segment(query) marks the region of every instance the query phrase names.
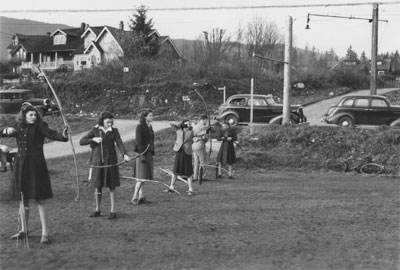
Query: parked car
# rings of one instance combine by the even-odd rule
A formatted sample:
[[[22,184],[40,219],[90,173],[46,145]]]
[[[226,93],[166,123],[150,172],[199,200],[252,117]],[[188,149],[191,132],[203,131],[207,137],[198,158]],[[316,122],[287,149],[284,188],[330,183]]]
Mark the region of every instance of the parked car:
[[[239,124],[250,122],[251,96],[250,94],[238,94],[229,97],[224,104],[220,105],[218,109],[218,119],[222,121],[228,122],[231,126],[235,126]],[[253,95],[253,122],[258,123],[281,124],[283,116],[283,105],[276,103],[271,95]],[[305,116],[301,105],[291,105],[290,108],[291,115],[290,116],[291,122],[296,124],[301,123],[305,123],[307,120]]]
[[[386,97],[377,95],[364,96],[360,95],[350,95],[342,98],[337,105],[330,107],[321,121],[331,124],[347,127],[352,127],[355,125],[379,125],[400,126],[400,106],[392,105]]]
[[[35,98],[33,91],[26,89],[10,89],[8,90],[0,90],[0,113],[16,113],[20,110],[22,103],[27,102],[31,103],[34,106],[39,110],[43,116],[55,114],[55,115],[59,115],[60,113],[59,107],[51,102],[48,98]]]

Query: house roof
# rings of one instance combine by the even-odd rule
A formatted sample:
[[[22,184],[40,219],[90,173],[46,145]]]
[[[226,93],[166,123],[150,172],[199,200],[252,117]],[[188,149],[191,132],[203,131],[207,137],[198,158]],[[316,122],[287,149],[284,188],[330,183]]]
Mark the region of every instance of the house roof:
[[[90,26],[82,33],[81,38],[84,38],[88,32],[92,32],[97,37],[101,32],[104,28],[106,26],[100,26],[90,27]]]
[[[92,41],[83,52],[83,54],[86,54],[92,47],[96,49],[102,54],[104,52],[102,48],[101,48],[97,42],[93,41]]]
[[[390,61],[391,63],[390,59],[380,59],[382,60],[377,60],[377,69],[380,70],[385,71],[389,71],[390,69]],[[381,63],[381,64],[378,63],[382,62]]]
[[[18,48],[22,46],[26,51],[27,52],[33,52],[42,51],[42,48],[47,47],[51,45],[53,41],[49,36],[45,35],[28,35],[21,39],[19,41],[19,45],[15,46],[11,52],[12,55]]]
[[[74,28],[58,29],[53,32],[50,36],[52,37],[53,36],[58,32],[62,32],[61,33],[68,36],[79,37],[85,32],[85,29],[81,27],[77,28]]]

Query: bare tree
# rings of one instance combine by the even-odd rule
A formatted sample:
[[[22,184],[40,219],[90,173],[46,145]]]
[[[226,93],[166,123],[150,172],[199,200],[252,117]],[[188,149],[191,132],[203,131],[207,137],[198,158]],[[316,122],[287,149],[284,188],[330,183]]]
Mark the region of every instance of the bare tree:
[[[216,63],[228,57],[233,44],[230,42],[231,36],[227,34],[226,30],[215,28],[210,32],[204,31],[202,36],[199,37],[202,42],[202,51],[204,58],[204,62],[209,64]]]
[[[277,26],[274,22],[261,18],[255,17],[252,21],[248,23],[247,27],[247,31],[245,35],[245,39],[248,46],[248,55],[250,56],[254,53],[264,56],[271,57],[276,56],[279,49],[279,45],[283,44],[283,36],[280,32]]]

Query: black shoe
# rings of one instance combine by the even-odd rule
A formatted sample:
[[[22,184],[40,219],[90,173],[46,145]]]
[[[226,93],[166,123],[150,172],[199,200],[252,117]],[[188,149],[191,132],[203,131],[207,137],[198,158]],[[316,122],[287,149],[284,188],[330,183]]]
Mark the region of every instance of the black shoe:
[[[9,238],[12,240],[23,239],[27,237],[27,233],[23,231],[20,231]]]
[[[144,197],[142,198],[140,198],[138,202],[140,204],[146,203],[149,201]]]
[[[169,193],[174,193],[174,190],[169,188],[165,190],[162,192]]]
[[[232,179],[233,179],[233,176],[231,175],[227,178]]]
[[[90,217],[100,217],[101,215],[101,211],[95,211],[90,215],[88,216]]]
[[[106,218],[110,220],[111,219],[117,219],[117,213],[110,212],[109,216]]]
[[[220,174],[216,177],[218,178],[222,178],[222,175]]]

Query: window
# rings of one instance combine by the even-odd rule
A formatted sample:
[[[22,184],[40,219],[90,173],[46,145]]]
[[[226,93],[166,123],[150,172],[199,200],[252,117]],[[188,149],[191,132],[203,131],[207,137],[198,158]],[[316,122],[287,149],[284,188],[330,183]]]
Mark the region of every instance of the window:
[[[353,106],[354,100],[355,99],[348,99],[344,101],[342,105],[343,106]]]
[[[237,99],[232,99],[229,104],[233,105],[242,106],[246,104],[246,102],[245,98],[235,98]]]
[[[356,99],[355,102],[354,106],[359,107],[368,107],[369,103],[369,100],[364,98],[360,98],[362,99]]]
[[[62,45],[66,44],[66,36],[62,35],[57,35],[55,36],[54,37],[54,45]]]
[[[261,99],[253,98],[253,106],[267,106],[267,102],[263,99]],[[249,105],[251,105],[251,99],[249,99]]]
[[[388,107],[387,103],[384,100],[380,99],[373,99],[371,103],[371,106],[374,107]]]

